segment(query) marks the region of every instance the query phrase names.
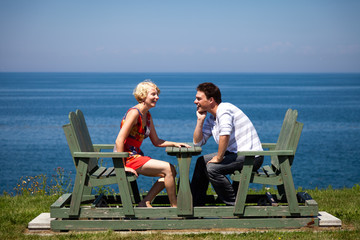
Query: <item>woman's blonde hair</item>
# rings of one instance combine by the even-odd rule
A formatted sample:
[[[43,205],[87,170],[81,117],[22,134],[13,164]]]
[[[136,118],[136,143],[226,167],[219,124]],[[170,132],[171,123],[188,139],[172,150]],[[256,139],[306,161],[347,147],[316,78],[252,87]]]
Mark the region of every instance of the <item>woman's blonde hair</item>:
[[[149,79],[147,79],[137,85],[133,92],[133,94],[138,102],[140,103],[144,101],[146,98],[148,94],[149,87],[151,87],[155,88],[159,96],[160,92],[160,90],[155,83],[154,83]]]

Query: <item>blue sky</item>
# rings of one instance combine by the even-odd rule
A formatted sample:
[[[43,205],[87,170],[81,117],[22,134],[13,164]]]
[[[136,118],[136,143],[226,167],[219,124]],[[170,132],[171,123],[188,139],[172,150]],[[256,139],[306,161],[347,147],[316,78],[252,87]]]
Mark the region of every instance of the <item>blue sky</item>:
[[[294,1],[290,0],[256,1],[202,1],[169,1],[74,0],[0,0],[0,71],[41,72],[257,72],[360,72],[360,0],[312,0]]]

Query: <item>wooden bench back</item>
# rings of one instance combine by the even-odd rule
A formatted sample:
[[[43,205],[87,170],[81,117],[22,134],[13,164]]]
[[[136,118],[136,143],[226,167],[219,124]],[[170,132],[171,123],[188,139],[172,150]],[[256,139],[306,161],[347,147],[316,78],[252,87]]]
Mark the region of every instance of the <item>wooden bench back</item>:
[[[69,117],[70,123],[63,126],[63,129],[70,149],[72,156],[74,152],[94,152],[94,150],[90,135],[87,127],[83,113],[79,110],[76,110],[76,112],[70,112]],[[89,162],[89,166],[88,170],[89,172],[98,167],[98,158],[91,158]],[[73,158],[76,168],[78,164],[77,159]]]
[[[279,136],[275,149],[276,150],[293,150],[295,154],[298,145],[303,126],[303,123],[297,122],[297,118],[298,114],[297,110],[288,109],[285,116],[281,130]],[[276,170],[279,170],[279,161],[277,156],[275,156],[271,158],[272,167]],[[292,165],[294,157],[290,157],[290,165]]]

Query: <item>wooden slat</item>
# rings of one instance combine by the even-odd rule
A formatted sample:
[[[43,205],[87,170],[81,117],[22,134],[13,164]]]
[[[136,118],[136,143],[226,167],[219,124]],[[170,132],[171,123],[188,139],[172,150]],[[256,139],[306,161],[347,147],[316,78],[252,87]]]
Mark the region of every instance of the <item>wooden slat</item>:
[[[81,158],[119,158],[128,157],[129,153],[127,152],[74,152],[73,155],[74,157]]]
[[[103,149],[107,149],[111,150],[114,149],[114,145],[116,144],[93,144],[94,151],[98,151],[97,152],[102,150]]]
[[[294,155],[294,154],[293,150],[270,150],[266,151],[240,151],[237,153],[239,157],[240,156],[258,156],[256,155],[265,156],[289,156]]]
[[[272,169],[271,166],[267,165],[265,166],[262,167],[262,168],[264,172],[268,177],[272,175],[275,175],[275,173]]]
[[[114,167],[111,167],[107,168],[107,169],[103,174],[102,176],[105,177],[109,177],[114,171]]]
[[[71,125],[72,124],[67,124],[63,126],[63,128],[67,141],[72,157],[73,157],[74,164],[77,168],[78,162],[74,160],[73,152],[76,152],[81,151],[80,147],[76,138],[75,134]]]
[[[93,146],[91,141],[87,127],[84,118],[80,119],[79,120],[78,114],[83,117],[83,116],[77,109],[77,113],[71,112],[70,112],[69,116],[70,124],[71,124],[77,140],[81,151],[88,152],[94,152]],[[93,168],[97,167],[97,160],[96,158],[92,158],[89,162],[89,170],[90,172]]]
[[[73,194],[71,199],[70,206],[69,216],[73,216],[74,217],[78,215],[80,210],[80,206],[83,194],[85,182],[87,182],[88,174],[87,176],[88,162],[89,161],[85,161],[85,159],[79,159],[75,181],[74,185]]]
[[[262,206],[246,205],[243,217],[292,217],[288,207],[280,205],[278,206]],[[127,217],[126,216],[122,208],[113,207],[92,209],[87,207],[83,207],[78,218],[102,218],[104,219],[121,218]],[[220,218],[225,218],[234,217],[234,206],[206,206],[202,207],[194,207],[194,212],[193,217]],[[176,208],[164,207],[154,207],[152,208],[134,208],[135,215],[140,218],[174,218],[178,217],[177,210]],[[317,217],[318,213],[318,207],[315,200],[311,200],[308,206],[300,206],[300,217]],[[58,208],[54,209],[52,217],[61,218],[67,218],[69,209],[67,206],[63,208]],[[206,222],[207,219],[202,219]],[[262,226],[265,228],[268,226]]]
[[[51,206],[51,208],[62,208],[70,199],[72,194],[71,193],[67,193],[65,194],[64,194],[57,199]]]
[[[234,215],[242,215],[244,214],[246,199],[247,194],[251,178],[254,161],[255,157],[251,157],[247,156],[245,158],[243,167],[241,172],[241,176],[237,193],[236,198],[234,209]]]
[[[133,216],[135,215],[131,197],[131,191],[132,191],[127,181],[127,179],[124,165],[122,159],[119,159],[113,158],[113,162],[115,169],[115,173],[116,173],[115,177],[117,180],[121,198],[125,215],[129,216]]]
[[[117,230],[148,230],[155,229],[159,230],[164,229],[202,229],[225,228],[299,228],[308,226],[318,226],[319,221],[317,218],[307,217],[300,218],[252,218],[246,219],[242,218],[228,219],[190,219],[192,220],[184,219],[150,219],[112,220],[55,220],[51,221],[51,229],[56,231],[65,230],[110,230],[108,229]]]
[[[106,167],[99,167],[92,175],[92,176],[97,178],[101,177],[106,170],[107,170]]]
[[[276,143],[262,143],[262,148],[269,149],[270,150],[274,150],[276,146]]]

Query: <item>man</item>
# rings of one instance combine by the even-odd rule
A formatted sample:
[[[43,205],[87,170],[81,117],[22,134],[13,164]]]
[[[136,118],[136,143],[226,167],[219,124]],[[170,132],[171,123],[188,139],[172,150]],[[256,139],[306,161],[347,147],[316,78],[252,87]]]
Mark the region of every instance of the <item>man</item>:
[[[220,200],[227,205],[235,205],[236,193],[226,175],[233,173],[236,170],[241,170],[244,163],[245,157],[236,155],[238,151],[263,151],[261,143],[257,133],[253,125],[247,116],[238,108],[230,103],[222,103],[220,89],[212,83],[202,83],[197,88],[196,98],[194,102],[197,106],[197,123],[194,131],[193,140],[195,145],[203,145],[207,142],[208,138],[212,135],[218,145],[218,152],[198,157],[191,183],[191,189],[193,197],[193,206],[204,206],[206,193],[210,181]],[[255,158],[254,169],[255,171],[262,165],[263,159],[262,155]],[[208,112],[210,116],[206,118]]]

